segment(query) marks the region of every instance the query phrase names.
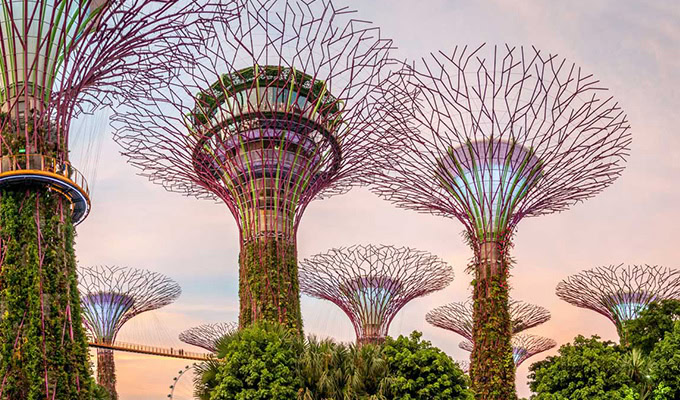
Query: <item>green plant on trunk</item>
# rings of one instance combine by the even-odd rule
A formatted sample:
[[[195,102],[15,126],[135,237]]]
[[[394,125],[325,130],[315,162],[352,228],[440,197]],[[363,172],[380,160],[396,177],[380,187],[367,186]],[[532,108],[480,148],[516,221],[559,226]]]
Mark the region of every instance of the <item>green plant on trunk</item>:
[[[517,399],[515,385],[515,368],[511,343],[512,333],[512,322],[509,309],[509,288],[508,284],[510,260],[507,254],[510,241],[506,240],[499,242],[487,242],[479,244],[472,242],[475,253],[475,263],[474,267],[475,279],[472,283],[474,289],[473,300],[473,340],[475,344],[471,356],[470,375],[476,400]]]
[[[0,374],[3,380],[0,399],[91,399],[92,381],[90,377],[87,342],[81,320],[79,295],[77,287],[76,265],[73,247],[74,231],[67,202],[59,193],[47,191],[43,186],[21,186],[0,189],[0,303],[2,307],[2,318],[0,322]]]
[[[240,312],[239,321],[241,327],[246,327],[256,322],[265,320],[275,322],[302,333],[302,319],[301,315],[297,261],[297,252],[295,244],[285,240],[267,237],[261,240],[254,240],[247,242],[242,245],[239,261],[240,272],[239,281]]]

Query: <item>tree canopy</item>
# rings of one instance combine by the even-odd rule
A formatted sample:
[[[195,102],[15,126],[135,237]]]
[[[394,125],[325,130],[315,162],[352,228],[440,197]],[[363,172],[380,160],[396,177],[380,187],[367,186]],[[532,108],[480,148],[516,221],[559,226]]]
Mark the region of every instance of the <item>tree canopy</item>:
[[[421,340],[421,333],[415,332],[408,337],[387,338],[384,344],[379,345],[367,344],[359,347],[311,337],[305,341],[293,331],[279,325],[265,322],[259,323],[223,338],[218,344],[218,357],[224,360],[204,364],[196,378],[196,395],[201,399],[220,400],[296,399],[301,400],[431,400],[448,399],[471,400],[472,395],[468,388],[468,379],[452,359],[429,342]]]
[[[572,343],[560,346],[559,355],[550,357],[535,363],[530,367],[530,388],[535,394],[531,399],[538,400],[632,400],[637,398],[632,379],[628,374],[623,359],[625,354],[625,350],[609,341],[601,341],[598,335],[588,338],[578,335]]]
[[[401,336],[395,339],[388,337],[383,346],[382,353],[387,365],[389,377],[384,389],[389,398],[409,400],[442,399],[465,399],[472,394],[467,390],[466,377],[455,362],[450,357],[427,341],[421,341],[422,334],[414,331],[409,337]]]
[[[651,377],[656,386],[654,390],[654,400],[671,400],[680,399],[680,321],[675,321],[673,330],[665,333],[664,338],[655,345],[653,350],[650,355],[650,360],[652,364],[651,371]]]
[[[638,318],[626,322],[625,327],[630,345],[635,348],[638,348],[646,354],[650,354],[658,342],[664,339],[665,333],[673,331],[674,326],[674,322],[680,319],[680,301],[676,300],[664,300],[659,302],[652,302],[645,310],[641,312]]]

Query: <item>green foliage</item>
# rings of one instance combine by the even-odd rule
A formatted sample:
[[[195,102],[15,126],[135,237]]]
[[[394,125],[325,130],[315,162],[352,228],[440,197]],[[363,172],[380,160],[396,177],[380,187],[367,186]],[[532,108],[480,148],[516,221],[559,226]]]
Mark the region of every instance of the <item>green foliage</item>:
[[[680,399],[680,321],[675,321],[673,330],[666,332],[664,338],[656,344],[650,355],[650,359],[652,363],[651,374],[656,386],[654,390],[654,399]]]
[[[303,348],[302,341],[296,332],[276,323],[262,322],[228,336],[221,341],[218,351],[218,357],[225,359],[215,379],[216,385],[210,396],[210,400],[285,400],[294,399],[302,385],[298,372],[298,360]]]
[[[218,360],[209,360],[201,363],[196,366],[194,380],[193,379],[194,387],[194,396],[200,400],[209,400],[211,393],[218,384],[217,377],[221,364]]]
[[[560,347],[558,356],[553,356],[533,364],[530,368],[530,388],[535,394],[531,399],[536,400],[632,400],[639,398],[632,378],[628,373],[624,360],[625,350],[609,341],[603,343],[596,335],[588,339],[578,335],[572,344],[567,344]]]
[[[430,342],[421,340],[422,333],[414,332],[408,337],[400,336],[396,339],[387,338],[382,349],[382,353],[387,365],[389,375],[384,390],[388,398],[408,400],[445,399],[465,399],[471,394],[467,389],[466,376],[449,356],[437,348],[432,346]]]
[[[680,301],[676,300],[664,300],[660,302],[653,302],[643,311],[642,311],[637,319],[625,322],[625,330],[630,345],[641,350],[646,354],[650,354],[654,348],[655,344],[661,341],[666,333],[673,331],[674,321],[680,320]]]
[[[302,322],[297,262],[297,251],[294,243],[290,243],[285,240],[270,238],[260,241],[253,241],[243,244],[239,259],[240,267],[239,286],[240,308],[240,326],[248,326],[256,322],[265,320],[279,323],[302,332]]]
[[[360,347],[335,343],[330,340],[320,341],[312,337],[305,342],[292,330],[288,330],[279,324],[260,322],[223,339],[218,346],[218,357],[224,357],[224,361],[203,364],[196,379],[196,394],[199,399],[279,399],[318,400],[376,400],[457,399],[472,400],[472,395],[468,388],[467,378],[450,357],[426,341],[422,341],[420,333],[414,332],[410,337],[388,338],[383,345],[366,344]]]
[[[346,346],[337,344],[330,340],[320,341],[311,336],[307,341],[305,350],[300,358],[299,369],[303,387],[299,394],[299,399],[311,400],[336,399],[340,400],[352,398],[352,377],[355,365],[353,354]]]
[[[5,378],[2,396],[9,399],[92,399],[92,382],[89,369],[87,341],[82,324],[73,246],[74,230],[70,220],[70,211],[62,196],[39,187],[18,187],[0,191],[0,259],[1,263],[0,284],[0,306],[2,314],[0,321],[0,375]],[[45,371],[49,384],[49,394],[45,388]]]

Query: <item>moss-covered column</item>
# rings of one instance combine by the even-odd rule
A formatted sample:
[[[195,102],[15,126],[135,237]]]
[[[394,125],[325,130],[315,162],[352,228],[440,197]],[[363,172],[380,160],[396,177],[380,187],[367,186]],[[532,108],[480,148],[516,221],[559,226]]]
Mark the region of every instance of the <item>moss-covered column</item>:
[[[104,387],[108,392],[111,400],[117,400],[118,398],[116,390],[116,380],[114,356],[114,351],[110,349],[97,348],[97,380],[98,384]]]
[[[505,246],[497,242],[483,242],[475,250],[475,269],[473,318],[474,322],[473,337],[474,348],[471,357],[470,375],[472,380],[472,386],[477,400],[510,400],[517,399],[515,384],[515,369],[511,343],[512,331],[508,300],[509,300],[508,278],[509,274],[509,265],[507,257],[504,253]]]
[[[0,189],[0,305],[2,312],[0,325],[0,399],[90,399],[92,382],[88,360],[87,340],[81,320],[80,301],[77,285],[76,266],[74,251],[74,231],[67,202],[60,194],[48,191],[41,186],[23,186]]]
[[[271,237],[265,237],[242,243],[239,261],[239,286],[240,308],[239,322],[241,327],[250,325],[257,321],[266,320],[280,323],[291,328],[302,331],[296,245],[293,241]]]

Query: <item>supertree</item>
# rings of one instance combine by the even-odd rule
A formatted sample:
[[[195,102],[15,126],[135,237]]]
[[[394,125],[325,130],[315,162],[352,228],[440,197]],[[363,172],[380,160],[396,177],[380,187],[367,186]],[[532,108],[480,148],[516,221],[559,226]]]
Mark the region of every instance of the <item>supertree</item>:
[[[455,332],[462,336],[469,341],[473,341],[473,302],[471,301],[450,303],[436,308],[430,311],[426,315],[426,321],[432,325]],[[550,313],[546,308],[521,301],[515,300],[509,300],[509,310],[513,335],[547,322],[551,317]]]
[[[592,76],[556,55],[519,47],[490,48],[482,46],[476,49],[456,48],[450,53],[439,52],[403,67],[385,80],[375,95],[377,102],[371,114],[379,121],[376,141],[396,144],[392,152],[374,152],[373,191],[402,208],[458,219],[466,228],[466,239],[475,253],[470,268],[474,273],[474,349],[471,359],[472,385],[479,399],[516,399],[511,352],[511,320],[508,307],[508,285],[511,239],[516,226],[523,218],[566,210],[571,205],[594,196],[615,180],[622,172],[630,141],[629,127],[625,114]]]
[[[174,31],[200,23],[211,6],[150,0],[29,0],[25,1],[4,1],[0,23],[0,193],[0,341],[0,399],[89,399],[93,382],[89,370],[87,340],[82,325],[74,251],[74,226],[86,217],[90,209],[88,186],[83,176],[69,163],[70,122],[84,113],[91,113],[120,99],[120,94],[145,83],[156,84],[170,73],[171,65],[148,67],[143,61],[159,52],[175,53],[172,65],[182,63],[183,54],[168,47],[155,47],[157,37],[176,38]]]
[[[85,328],[95,343],[110,345],[114,343],[117,335],[124,324],[132,318],[144,312],[158,309],[171,303],[178,298],[181,293],[181,287],[171,279],[159,273],[138,269],[123,267],[94,266],[80,268],[79,275],[79,284]],[[115,367],[113,349],[97,348],[97,377],[98,383],[106,388],[110,393],[113,399],[117,398]]]
[[[511,341],[512,347],[512,353],[514,365],[517,367],[527,359],[535,355],[548,350],[557,346],[556,340],[535,335],[525,334],[518,334],[513,336]],[[473,343],[468,340],[460,342],[459,347],[464,350],[471,352],[473,351]]]
[[[621,342],[626,342],[624,323],[629,320],[637,318],[642,311],[652,302],[668,299],[680,300],[680,271],[656,265],[628,265],[621,264],[597,267],[569,277],[558,284],[556,292],[561,299],[575,306],[592,310],[603,315],[614,323]]]
[[[217,352],[217,344],[223,337],[229,335],[238,329],[238,324],[230,322],[225,322],[223,323],[205,324],[193,327],[180,333],[179,338],[182,342],[203,348],[213,353]]]
[[[404,247],[365,245],[356,245],[346,248],[332,249],[325,253],[315,255],[300,262],[300,290],[307,295],[333,302],[345,312],[354,326],[358,344],[382,342],[387,335],[390,323],[402,307],[414,299],[444,288],[453,280],[453,269],[440,258],[427,252]]]
[[[242,327],[264,318],[302,331],[298,280],[296,234],[303,212],[312,200],[345,192],[363,176],[370,143],[365,138],[372,130],[367,117],[367,97],[387,59],[391,41],[382,39],[378,28],[353,18],[353,12],[343,8],[335,8],[329,0],[252,0],[246,4],[235,22],[226,24],[216,20],[208,30],[216,38],[194,48],[195,62],[169,84],[147,91],[145,96],[132,99],[114,116],[115,138],[132,164],[142,170],[142,175],[170,190],[197,197],[223,201],[236,220],[240,237],[239,275],[240,323]]]

